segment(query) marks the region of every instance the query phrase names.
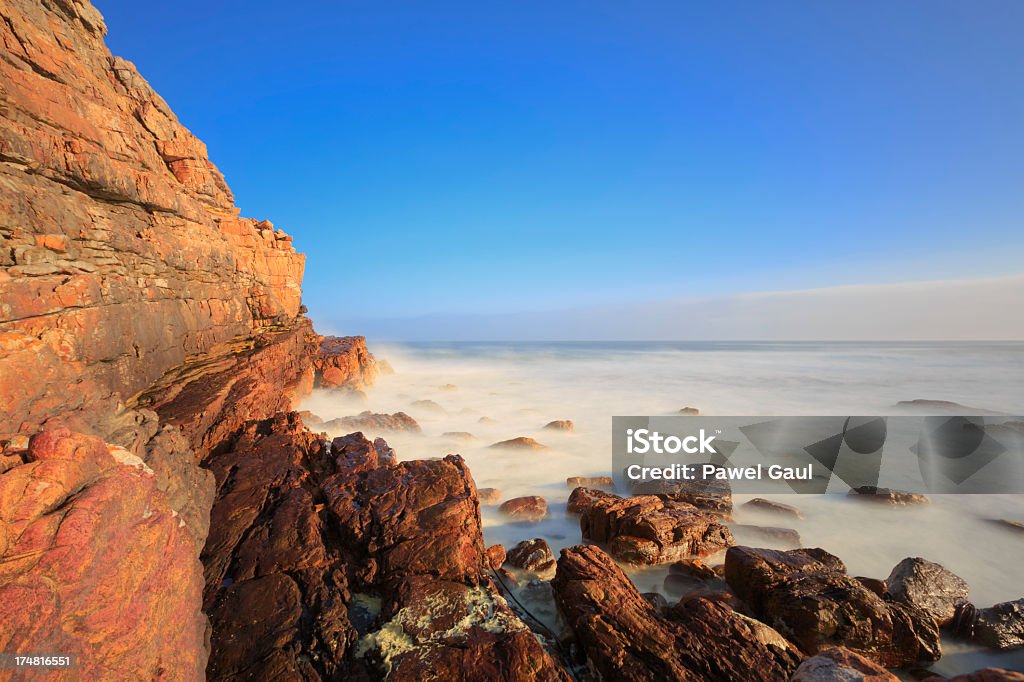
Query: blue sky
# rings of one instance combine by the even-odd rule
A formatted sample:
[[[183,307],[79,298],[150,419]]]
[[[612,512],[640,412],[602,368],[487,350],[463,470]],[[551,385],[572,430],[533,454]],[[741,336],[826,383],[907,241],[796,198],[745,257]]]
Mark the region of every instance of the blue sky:
[[[203,2],[147,3],[100,0],[112,51],[133,61],[189,128],[206,141],[245,215],[273,220],[308,255],[304,297],[313,317],[344,329],[348,321],[444,314],[503,313],[764,291],[999,276],[1020,272],[1024,245],[1024,2],[514,2]]]

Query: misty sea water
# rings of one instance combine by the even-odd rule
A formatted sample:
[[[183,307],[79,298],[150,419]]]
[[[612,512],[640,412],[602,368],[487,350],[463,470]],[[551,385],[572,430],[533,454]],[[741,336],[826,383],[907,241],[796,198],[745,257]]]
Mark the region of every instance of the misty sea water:
[[[423,433],[389,432],[365,434],[384,437],[403,460],[459,453],[466,459],[478,487],[499,488],[502,500],[523,495],[542,495],[549,505],[550,516],[536,524],[510,523],[492,506],[482,508],[485,542],[511,546],[524,539],[543,536],[555,551],[581,542],[578,519],[566,512],[567,477],[611,474],[611,420],[613,415],[668,415],[693,406],[706,415],[766,416],[923,414],[919,408],[897,407],[898,402],[918,399],[951,401],[968,407],[963,414],[989,412],[1024,416],[1024,342],[586,342],[376,343],[370,339],[371,350],[393,368],[361,397],[317,391],[302,406],[326,420],[362,412],[406,412],[420,423]],[[738,508],[751,495],[736,495],[735,522],[792,527],[800,533],[803,547],[822,547],[843,559],[851,575],[884,578],[903,557],[919,556],[942,564],[968,581],[971,601],[980,607],[1024,597],[1024,532],[998,522],[1001,518],[1024,522],[1024,495],[935,495],[928,506],[894,508],[852,500],[843,495],[778,495],[773,498],[802,508],[807,519],[789,522]],[[942,659],[930,668],[945,675],[991,665],[1024,670],[1024,652],[992,653],[944,635]],[[665,587],[665,567],[626,569],[641,591],[660,591],[670,600],[681,595]],[[559,620],[542,590],[522,588],[520,597],[555,628]],[[492,443],[524,435],[548,446],[543,451],[516,451],[488,448]],[[548,421],[573,420],[572,434],[543,429]],[[739,544],[787,547],[737,532]],[[451,432],[470,432],[470,440],[453,438]]]

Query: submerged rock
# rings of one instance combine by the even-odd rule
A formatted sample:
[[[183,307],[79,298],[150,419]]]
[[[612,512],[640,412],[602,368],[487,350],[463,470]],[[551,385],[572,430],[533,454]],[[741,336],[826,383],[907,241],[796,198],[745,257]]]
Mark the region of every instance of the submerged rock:
[[[333,419],[322,423],[320,428],[330,433],[345,434],[360,431],[380,432],[391,431],[403,431],[415,433],[422,433],[420,425],[411,417],[403,412],[391,414],[374,413],[370,411],[363,411],[357,415]]]
[[[580,520],[581,531],[584,538],[596,542],[606,543],[612,556],[627,563],[642,564],[666,563],[686,558],[701,557],[717,552],[731,545],[733,540],[729,530],[716,515],[702,511],[691,505],[651,496],[624,498],[611,494],[592,490],[587,506],[582,508]]]
[[[411,402],[411,407],[417,410],[434,414],[439,415],[447,414],[447,411],[439,404],[432,400],[424,399]]]
[[[800,536],[798,531],[789,528],[762,526],[750,524],[731,524],[732,530],[744,534],[752,535],[773,540],[796,547],[800,547],[801,541]]]
[[[744,503],[742,507],[753,511],[771,513],[790,517],[801,520],[805,518],[803,512],[796,507],[775,501],[762,498],[754,498]]]
[[[886,582],[888,593],[893,600],[916,607],[931,615],[940,626],[945,625],[952,621],[955,614],[957,603],[967,600],[969,588],[965,581],[940,565],[921,558],[906,558],[894,567]]]
[[[465,442],[469,442],[477,440],[476,436],[469,432],[461,431],[451,431],[442,433],[442,437],[445,438],[456,441]]]
[[[796,645],[809,654],[815,654],[836,646],[843,646],[886,667],[899,667],[938,659],[940,655],[938,626],[929,614],[912,606],[887,602],[855,579],[847,575],[845,567],[838,558],[820,549],[802,549],[783,551],[736,546],[729,549],[726,555],[725,578],[737,596],[750,606],[758,618],[788,633]]]
[[[581,487],[601,489],[610,491],[614,491],[614,482],[612,478],[608,476],[602,476],[598,477],[570,477],[566,479],[567,488],[571,490]]]
[[[528,450],[545,450],[549,448],[530,437],[517,437],[508,440],[497,442],[489,446],[490,448],[499,449]]]
[[[851,490],[848,494],[852,498],[887,504],[894,506],[906,506],[930,503],[929,498],[924,494],[870,486],[862,486]]]
[[[498,511],[512,519],[517,521],[536,522],[541,520],[547,516],[548,511],[546,502],[543,497],[535,496],[522,497],[512,498],[500,505]]]
[[[899,682],[899,678],[885,668],[853,651],[842,647],[836,647],[827,649],[803,662],[789,682]]]
[[[545,430],[568,432],[574,432],[574,423],[570,420],[555,420],[546,424],[543,428]]]
[[[603,679],[642,682],[653,680],[777,682],[788,679],[799,663],[802,656],[786,639],[767,626],[737,614],[727,605],[705,599],[695,599],[680,603],[663,612],[642,595],[612,559],[598,547],[580,545],[562,550],[551,585],[560,611],[579,642],[591,668]]]
[[[694,407],[686,406],[688,407],[681,408],[678,412],[680,415],[687,416],[699,416],[701,413],[700,409]]]
[[[729,515],[733,510],[731,487],[728,480],[710,478],[691,480],[654,480],[637,483],[632,486],[632,494],[637,495],[656,495],[664,499],[687,503],[702,509],[724,515]]]
[[[484,506],[492,506],[498,504],[501,498],[501,492],[498,488],[489,487],[478,489],[478,493],[480,504]]]

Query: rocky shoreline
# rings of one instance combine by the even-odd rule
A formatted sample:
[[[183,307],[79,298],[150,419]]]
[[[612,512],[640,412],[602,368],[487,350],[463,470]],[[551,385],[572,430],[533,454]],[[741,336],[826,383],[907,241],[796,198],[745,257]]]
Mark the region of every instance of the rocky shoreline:
[[[131,65],[106,49],[102,16],[86,1],[9,0],[0,9],[0,188],[0,392],[0,652],[65,653],[78,657],[75,669],[29,672],[24,679],[277,680],[895,680],[886,667],[918,672],[941,655],[942,638],[958,637],[1000,650],[1024,645],[1024,600],[974,608],[965,582],[936,564],[908,556],[885,580],[849,576],[841,560],[822,549],[775,550],[738,545],[729,527],[733,505],[728,489],[646,490],[616,496],[608,478],[571,479],[567,492],[570,512],[580,516],[580,543],[555,554],[527,525],[549,514],[544,497],[504,499],[500,512],[524,525],[522,544],[485,547],[480,506],[499,502],[500,491],[478,488],[460,455],[399,462],[386,441],[365,439],[360,429],[419,430],[409,415],[362,413],[325,423],[295,411],[314,388],[350,393],[367,390],[384,370],[361,338],[317,335],[300,302],[304,259],[270,222],[240,218],[230,191],[204,149]],[[638,590],[618,564],[667,564],[682,597],[675,601]],[[542,624],[525,609],[511,587],[524,584],[557,614],[557,628]],[[536,452],[547,448],[528,437],[494,443],[498,451]],[[1020,673],[990,669],[954,680],[1024,680]],[[800,518],[800,509],[763,499],[753,506],[785,518]],[[897,491],[872,491],[872,500],[909,504]],[[573,422],[557,419],[544,427],[555,434],[572,432]]]

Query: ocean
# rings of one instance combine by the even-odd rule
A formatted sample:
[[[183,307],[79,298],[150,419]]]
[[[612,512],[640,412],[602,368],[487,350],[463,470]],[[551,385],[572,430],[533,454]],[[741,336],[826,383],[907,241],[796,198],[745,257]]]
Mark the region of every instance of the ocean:
[[[902,413],[897,402],[918,399],[953,401],[977,410],[1024,416],[1024,343],[715,342],[371,343],[371,350],[393,368],[360,398],[317,390],[302,406],[326,420],[363,412],[406,412],[418,421],[424,433],[365,433],[384,437],[403,460],[457,453],[465,456],[478,487],[498,487],[503,499],[524,495],[543,495],[549,504],[550,517],[536,524],[509,523],[492,507],[483,507],[485,543],[509,547],[526,538],[544,537],[555,550],[581,542],[577,517],[566,514],[566,477],[611,475],[611,416],[672,414],[691,406],[708,415],[888,415]],[[852,575],[885,578],[901,559],[915,555],[940,563],[965,579],[971,587],[971,601],[980,607],[1024,597],[1024,532],[996,522],[1000,519],[1024,520],[1024,495],[936,495],[928,506],[893,508],[848,499],[845,495],[788,495],[773,497],[804,510],[807,519],[792,522],[736,510],[736,522],[795,527],[805,547],[821,547],[842,558]],[[967,672],[989,664],[1024,670],[1024,651],[994,654],[944,636],[942,660],[930,668],[941,674]],[[665,567],[627,570],[641,591],[661,591],[669,600],[680,597],[664,587]],[[520,597],[542,619],[557,628],[557,616],[540,589],[524,589]],[[534,438],[549,449],[523,452],[486,447],[492,443],[522,436]],[[547,422],[567,419],[575,422],[572,434],[542,429]],[[739,543],[784,547],[765,540],[736,534]],[[451,432],[468,432],[471,441],[443,435]],[[735,495],[736,507],[752,495]]]

